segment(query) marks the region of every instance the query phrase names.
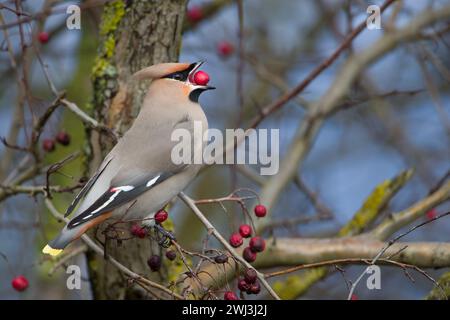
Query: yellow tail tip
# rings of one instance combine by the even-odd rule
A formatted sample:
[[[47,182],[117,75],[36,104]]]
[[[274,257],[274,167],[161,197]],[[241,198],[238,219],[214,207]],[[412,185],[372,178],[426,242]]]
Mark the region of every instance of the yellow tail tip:
[[[43,248],[42,252],[45,254],[48,254],[52,256],[56,256],[60,254],[63,250],[61,249],[55,249],[48,245],[47,245]]]

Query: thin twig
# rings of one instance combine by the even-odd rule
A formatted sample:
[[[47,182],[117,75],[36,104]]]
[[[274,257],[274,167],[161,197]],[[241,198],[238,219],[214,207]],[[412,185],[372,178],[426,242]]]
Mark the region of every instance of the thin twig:
[[[178,195],[185,203],[187,206],[191,208],[196,215],[205,226],[208,231],[216,237],[227,250],[231,253],[234,258],[246,267],[254,269],[251,265],[240,256],[235,251],[217,230],[209,221],[198,208],[195,203],[194,200],[189,197],[182,192]],[[271,287],[265,279],[263,274],[256,270],[258,278],[262,284],[267,290],[272,297],[277,300],[280,300],[279,296],[276,293]]]

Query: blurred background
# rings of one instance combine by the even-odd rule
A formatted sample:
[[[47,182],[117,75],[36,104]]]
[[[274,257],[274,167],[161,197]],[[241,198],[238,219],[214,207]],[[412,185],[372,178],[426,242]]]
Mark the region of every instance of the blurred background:
[[[350,219],[377,185],[407,169],[414,168],[415,174],[390,203],[384,214],[404,209],[425,196],[450,169],[450,117],[449,96],[450,36],[448,32],[433,38],[400,46],[365,70],[345,98],[346,107],[327,119],[298,173],[304,183],[330,217],[316,221],[277,227],[272,231],[275,236],[310,237],[332,236]],[[228,1],[212,16],[203,16],[202,8],[212,2],[191,0],[188,5],[187,17],[195,26],[184,31],[180,61],[206,60],[203,70],[207,71],[216,90],[203,95],[200,100],[209,120],[210,127],[221,129],[243,127],[256,111],[299,83],[319,64],[333,53],[347,34],[367,17],[366,9],[371,3],[381,5],[381,1],[273,0],[243,0],[243,33],[239,37],[239,17],[236,2]],[[0,137],[15,138],[17,146],[24,145],[29,137],[23,128],[13,129],[18,121],[31,122],[30,110],[41,114],[53,98],[37,55],[30,50],[26,57],[20,57],[20,36],[29,37],[33,31],[34,43],[57,88],[66,90],[68,98],[84,108],[89,104],[92,93],[90,74],[97,50],[102,9],[101,3],[82,10],[81,17],[81,30],[67,30],[65,8],[81,1],[53,1],[62,13],[50,15],[43,20],[34,20],[20,28],[16,25],[7,28],[17,63],[28,70],[29,94],[24,95],[17,83],[17,69],[12,64],[3,28],[0,39]],[[43,206],[41,197],[19,194],[0,202],[0,299],[88,299],[89,291],[67,290],[65,283],[66,275],[63,269],[58,269],[50,278],[47,274],[52,265],[41,256],[40,248],[59,227]],[[302,94],[262,122],[258,128],[280,128],[280,159],[285,154],[300,123],[305,115],[307,106],[317,101],[335,79],[337,73],[350,54],[358,54],[389,31],[390,23],[401,27],[417,14],[443,5],[449,1],[418,0],[403,1],[392,22],[393,6],[381,15],[382,30],[364,30],[341,57],[314,80]],[[382,290],[368,290],[361,286],[357,293],[359,299],[422,299],[434,285],[420,274],[413,274],[415,282],[409,281],[402,269],[383,266]],[[260,186],[229,166],[216,166],[201,174],[185,193],[195,198],[213,198],[223,196],[240,187],[247,187],[258,191]],[[65,108],[60,108],[52,115],[40,139],[50,139],[63,130],[71,137],[69,146],[57,145],[55,151],[46,153],[45,160],[49,165],[85,147],[85,130],[80,120]],[[284,190],[273,211],[273,218],[281,221],[297,217],[316,217],[318,205],[293,183]],[[171,210],[177,237],[182,245],[191,250],[200,250],[205,231],[179,200]],[[348,291],[340,273],[336,272],[310,288],[300,299],[345,299]],[[444,218],[421,228],[407,237],[407,241],[449,241],[450,219]],[[208,216],[222,232],[228,236],[230,225],[239,214],[231,210],[226,213],[218,206],[207,206]],[[52,182],[70,186],[83,177],[80,160],[75,160],[64,167],[63,174],[54,175]],[[0,161],[8,161],[11,169],[17,167],[24,155],[21,151],[11,152],[0,143]],[[45,4],[44,0],[22,1],[23,10],[33,15],[40,12]],[[25,275],[30,284],[26,292],[17,292],[10,285],[16,275]],[[62,211],[74,195],[70,193],[55,194],[55,204]],[[17,21],[16,13],[0,7],[3,25]],[[348,278],[353,279],[363,270],[363,266],[345,267]],[[450,207],[448,200],[427,217],[448,211]],[[28,185],[45,183],[45,176],[29,180]],[[426,270],[437,279],[446,270]],[[0,4],[14,8],[14,1],[2,0]],[[23,112],[15,114],[16,104],[24,104]],[[9,172],[0,172],[1,182],[8,178]]]

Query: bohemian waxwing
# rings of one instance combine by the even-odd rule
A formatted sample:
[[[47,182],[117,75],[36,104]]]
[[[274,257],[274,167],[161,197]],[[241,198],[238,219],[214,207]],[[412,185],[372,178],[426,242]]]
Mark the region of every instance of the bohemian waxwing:
[[[203,146],[203,141],[195,141],[197,135],[193,135],[194,121],[202,122],[202,137],[208,126],[207,119],[198,101],[199,96],[203,91],[215,88],[205,85],[198,85],[191,79],[203,62],[193,63],[167,63],[150,66],[137,72],[132,78],[139,80],[153,79],[146,94],[139,114],[130,128],[105,158],[99,168],[75,198],[66,211],[66,216],[75,211],[74,216],[55,239],[44,248],[43,252],[54,256],[59,254],[71,242],[78,238],[89,229],[109,218],[118,220],[145,219],[152,216],[188,185],[196,175],[201,165],[197,164],[174,164],[171,160],[171,152],[176,142],[171,141],[171,134],[177,127],[189,130],[196,146]]]

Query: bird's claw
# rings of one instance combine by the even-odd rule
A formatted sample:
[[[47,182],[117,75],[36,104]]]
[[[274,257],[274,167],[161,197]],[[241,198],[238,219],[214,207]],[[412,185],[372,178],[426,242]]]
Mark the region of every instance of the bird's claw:
[[[171,242],[176,240],[176,239],[172,232],[169,231],[165,229],[159,224],[158,223],[154,225],[154,227],[156,232],[157,238],[159,245],[164,246],[162,247],[168,248],[171,244]]]

